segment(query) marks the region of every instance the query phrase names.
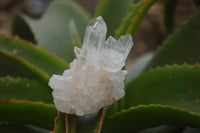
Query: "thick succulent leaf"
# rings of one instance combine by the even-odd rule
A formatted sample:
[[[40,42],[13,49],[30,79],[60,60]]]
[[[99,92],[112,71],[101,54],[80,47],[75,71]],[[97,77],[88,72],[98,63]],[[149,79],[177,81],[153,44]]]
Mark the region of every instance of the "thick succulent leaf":
[[[10,54],[5,52],[0,49],[0,76],[4,76],[9,75],[16,77],[20,76],[32,79],[36,79],[42,82],[47,83],[48,83],[49,77],[44,73],[33,66],[24,60],[22,59],[17,58]]]
[[[37,101],[41,101],[47,103],[53,103],[53,99],[51,94],[51,90],[48,86],[43,84],[39,82],[38,81],[25,79],[17,78],[5,77],[7,78],[0,78],[0,101],[2,101],[10,99],[22,100]]]
[[[106,22],[108,29],[108,35],[110,35],[114,36],[114,31],[120,26],[122,19],[122,18],[126,16],[128,12],[128,8],[131,3],[131,0],[100,0],[100,2],[97,8],[97,10],[95,16],[95,17],[102,16],[103,18]]]
[[[12,30],[12,32],[11,30],[13,36],[18,36],[23,39],[26,40],[30,41],[31,42],[36,43],[35,38],[29,26],[24,20],[21,16],[16,15],[13,20],[12,27],[11,26]]]
[[[68,68],[68,64],[67,64],[62,60],[51,54],[50,54],[43,49],[39,48],[38,47],[31,44],[22,40],[15,38],[11,38],[4,36],[0,36],[0,50],[1,50],[12,55],[20,60],[26,60],[26,62],[43,72],[50,76],[53,74],[59,74],[63,73],[64,70]]]
[[[165,30],[167,34],[168,34],[172,33],[174,29],[174,25],[175,21],[174,18],[175,18],[175,14],[176,6],[178,2],[178,0],[165,0],[164,11],[164,18]]]
[[[68,26],[71,19],[73,19],[77,28],[80,38],[82,39],[84,34],[85,28],[89,20],[89,19],[85,12],[76,4],[72,1],[66,0],[60,0],[58,1],[52,2],[51,4],[41,19],[37,20],[29,19],[31,18],[24,17],[26,21],[27,21],[33,32],[35,36],[36,42],[37,40],[38,45],[42,46],[49,51],[53,53],[54,53],[60,57],[64,58],[66,61],[71,62],[74,57],[73,49],[70,37],[69,28]]]
[[[126,101],[126,108],[129,108],[130,106],[134,106],[142,104],[155,104],[170,105],[174,107],[179,107],[183,109],[186,109],[192,112],[195,112],[200,114],[200,105],[199,107],[200,101],[199,103],[200,97],[200,66],[198,65],[190,66],[192,65],[176,65],[172,66],[167,66],[149,70],[149,71],[143,73],[135,79],[133,80],[127,85],[126,90],[125,103]]]
[[[136,132],[143,129],[161,125],[166,124],[164,125],[185,126],[189,126],[193,127],[200,128],[200,116],[196,114],[183,110],[177,108],[169,107],[171,106],[155,105],[141,105],[137,107],[132,107],[128,109],[115,114],[116,115],[111,116],[107,119],[106,119],[104,124],[102,133],[119,133],[123,132],[128,133]]]
[[[49,133],[49,131],[47,130],[32,126],[20,124],[12,123],[0,123],[0,132],[3,133]]]
[[[8,101],[0,102],[0,121],[3,122],[12,122],[16,123],[29,124],[38,127],[43,128],[49,130],[53,130],[54,122],[54,118],[56,117],[57,113],[57,112],[56,108],[52,105],[48,104],[44,104],[40,102],[34,102],[22,101],[10,100],[6,100]]]
[[[116,32],[116,38],[119,38],[121,35],[126,34],[134,34],[135,31],[139,23],[142,19],[149,9],[153,4],[153,3],[157,1],[155,0],[142,0],[138,2],[135,2],[138,0],[134,1],[133,2],[133,3],[130,8],[129,11],[128,15],[124,18],[122,23],[119,28]]]
[[[176,31],[171,35],[169,37],[159,49],[158,49],[153,58],[148,65],[147,64],[146,70],[157,66],[163,66],[166,64],[173,64],[175,63],[182,64],[185,62],[187,62],[189,64],[195,64],[195,63],[200,61],[200,44],[199,46],[200,38],[200,9],[199,9],[197,14],[195,15],[177,31]]]

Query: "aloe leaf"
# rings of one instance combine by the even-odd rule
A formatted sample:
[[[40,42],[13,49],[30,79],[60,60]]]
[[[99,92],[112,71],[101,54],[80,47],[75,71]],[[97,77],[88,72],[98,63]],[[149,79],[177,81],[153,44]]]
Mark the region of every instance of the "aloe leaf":
[[[30,41],[31,42],[36,43],[35,38],[29,26],[24,20],[23,18],[17,15],[16,15],[13,20],[12,27],[12,31],[11,31],[13,36],[18,36],[23,39],[26,40]]]
[[[166,124],[164,125],[185,126],[189,126],[197,128],[200,128],[200,116],[198,115],[181,109],[168,106],[158,105],[141,105],[136,107],[132,107],[126,110],[124,110],[111,116],[107,119],[106,119],[104,124],[102,133],[121,133],[122,131],[126,133],[135,132],[139,131],[143,129],[157,126]]]
[[[154,2],[156,2],[156,0],[142,0],[138,2],[133,1],[133,3],[130,8],[129,11],[128,15],[124,18],[122,23],[121,25],[116,32],[115,37],[118,38],[122,35],[125,34],[134,34],[135,31],[139,23],[147,12],[149,8],[153,5]]]
[[[71,19],[73,19],[77,28],[78,33],[81,39],[82,39],[84,34],[85,28],[89,20],[89,18],[85,12],[75,3],[73,1],[65,0],[58,0],[60,1],[55,1],[51,3],[49,7],[44,14],[42,18],[38,20],[34,20],[27,17],[24,17],[27,23],[28,23],[32,30],[35,36],[35,38],[39,46],[42,46],[49,51],[56,54],[58,56],[65,59],[67,62],[71,62],[74,57],[73,49],[72,45],[68,26]]]
[[[4,36],[0,36],[0,50],[1,50],[12,55],[20,60],[26,60],[26,62],[30,64],[36,68],[50,76],[53,74],[60,74],[66,69],[69,67],[67,63],[64,61],[51,54],[50,54],[43,49],[39,48],[38,47],[31,44],[22,40],[16,38],[12,38]]]
[[[2,101],[10,99],[22,100],[37,101],[41,101],[47,103],[53,103],[53,99],[51,93],[52,92],[50,88],[48,86],[41,83],[37,81],[33,80],[17,78],[5,77],[7,78],[0,78],[0,101]]]
[[[15,57],[10,54],[5,52],[0,49],[0,76],[4,76],[9,75],[16,77],[19,76],[28,78],[32,79],[36,79],[42,82],[47,83],[48,83],[49,77],[44,73],[39,70],[30,64],[26,62],[27,61]]]
[[[146,69],[147,71],[149,68],[153,68],[157,66],[163,66],[166,64],[172,64],[176,63],[178,64],[182,64],[185,62],[187,62],[189,64],[194,64],[200,60],[200,44],[199,46],[200,38],[200,13],[200,9],[199,9],[196,15],[195,15],[186,23],[182,25],[180,29],[176,31],[171,35],[168,38],[163,44],[157,51],[154,55],[153,59],[150,62],[147,66]]]
[[[56,117],[57,113],[57,112],[56,108],[52,105],[48,104],[44,104],[41,102],[36,102],[22,101],[10,100],[6,100],[8,101],[0,102],[0,121],[13,122],[18,123],[27,124],[42,128],[49,130],[53,130],[54,122],[54,118]]]
[[[122,19],[122,18],[126,16],[128,12],[128,8],[131,3],[131,0],[100,0],[100,2],[97,8],[96,12],[95,17],[102,16],[103,18],[106,22],[108,29],[108,35],[110,35],[114,36],[114,33],[116,29],[120,26]]]
[[[198,65],[173,65],[175,66],[171,66],[159,67],[155,69],[152,69],[148,71],[143,73],[135,79],[130,82],[126,87],[126,94],[125,98],[126,108],[129,108],[130,106],[134,106],[142,104],[155,104],[170,105],[174,107],[179,107],[186,110],[200,114],[199,100],[200,96],[200,90],[199,88],[200,84],[199,79],[200,81],[200,66]]]
[[[20,124],[8,123],[0,123],[0,132],[3,133],[49,133],[49,131],[44,129],[38,128],[33,126]]]
[[[178,1],[179,0],[165,0],[164,11],[164,16],[165,30],[167,34],[168,34],[172,33],[174,29],[174,25],[175,21],[174,20],[175,15],[175,11]]]

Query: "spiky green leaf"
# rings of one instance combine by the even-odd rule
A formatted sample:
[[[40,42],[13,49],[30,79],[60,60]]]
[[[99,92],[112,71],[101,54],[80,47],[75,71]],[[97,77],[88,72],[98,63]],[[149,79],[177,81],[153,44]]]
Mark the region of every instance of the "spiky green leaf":
[[[153,59],[150,62],[147,66],[146,69],[147,71],[149,68],[153,68],[157,66],[163,66],[166,64],[173,64],[175,63],[182,64],[185,62],[189,64],[195,64],[195,63],[200,61],[200,44],[199,46],[200,38],[200,9],[199,9],[196,15],[195,15],[186,23],[182,25],[180,29],[176,31],[171,35],[169,37],[157,51],[154,55]]]
[[[159,67],[155,69],[152,69],[148,71],[143,73],[135,79],[130,82],[126,87],[126,97],[125,95],[126,103],[126,108],[142,104],[155,104],[170,105],[174,107],[179,107],[183,109],[186,109],[192,112],[195,112],[200,114],[200,105],[199,107],[200,101],[199,103],[200,97],[200,66],[198,65],[190,66],[192,65],[175,65],[173,66]]]
[[[143,129],[161,125],[169,125],[180,126],[178,125],[185,126],[189,126],[193,127],[200,128],[200,116],[181,109],[175,108],[169,106],[157,105],[143,105],[136,107],[132,107],[126,110],[124,110],[111,116],[107,119],[106,119],[103,128],[104,126],[102,133],[122,133],[120,132],[130,133],[139,131]]]

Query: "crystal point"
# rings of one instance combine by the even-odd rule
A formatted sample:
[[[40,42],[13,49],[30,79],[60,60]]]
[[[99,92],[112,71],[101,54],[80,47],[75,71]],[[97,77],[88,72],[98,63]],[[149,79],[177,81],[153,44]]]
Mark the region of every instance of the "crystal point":
[[[112,36],[109,36],[105,43],[104,48],[105,49],[113,49],[115,46],[117,42]]]
[[[130,35],[121,36],[118,41],[118,45],[119,44],[121,48],[119,52],[122,53],[123,53],[125,59],[126,59],[133,45],[133,41],[131,35],[129,34]]]
[[[106,24],[102,17],[101,16],[97,18],[89,23],[86,29],[86,32],[85,33],[83,45],[88,49],[92,50],[93,52],[96,49],[100,49],[102,44],[103,44],[104,41],[106,36],[107,28]]]

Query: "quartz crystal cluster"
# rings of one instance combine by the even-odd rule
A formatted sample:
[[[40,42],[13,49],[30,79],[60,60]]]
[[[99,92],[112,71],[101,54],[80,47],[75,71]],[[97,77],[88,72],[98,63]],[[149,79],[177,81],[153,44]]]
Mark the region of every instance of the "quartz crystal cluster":
[[[65,70],[62,76],[57,75],[53,75],[50,79],[49,84],[53,91],[54,102],[56,107],[59,111],[71,114],[82,115],[92,113],[98,110],[103,107],[111,104],[115,101],[123,97],[125,93],[124,90],[124,79],[127,72],[126,70],[121,70],[125,65],[125,61],[130,50],[133,44],[131,35],[121,36],[117,42],[111,35],[105,42],[105,40],[107,29],[106,24],[102,18],[103,17],[99,17],[89,23],[86,29],[84,40],[82,48],[75,47],[74,51],[77,58],[70,64],[70,70]]]

